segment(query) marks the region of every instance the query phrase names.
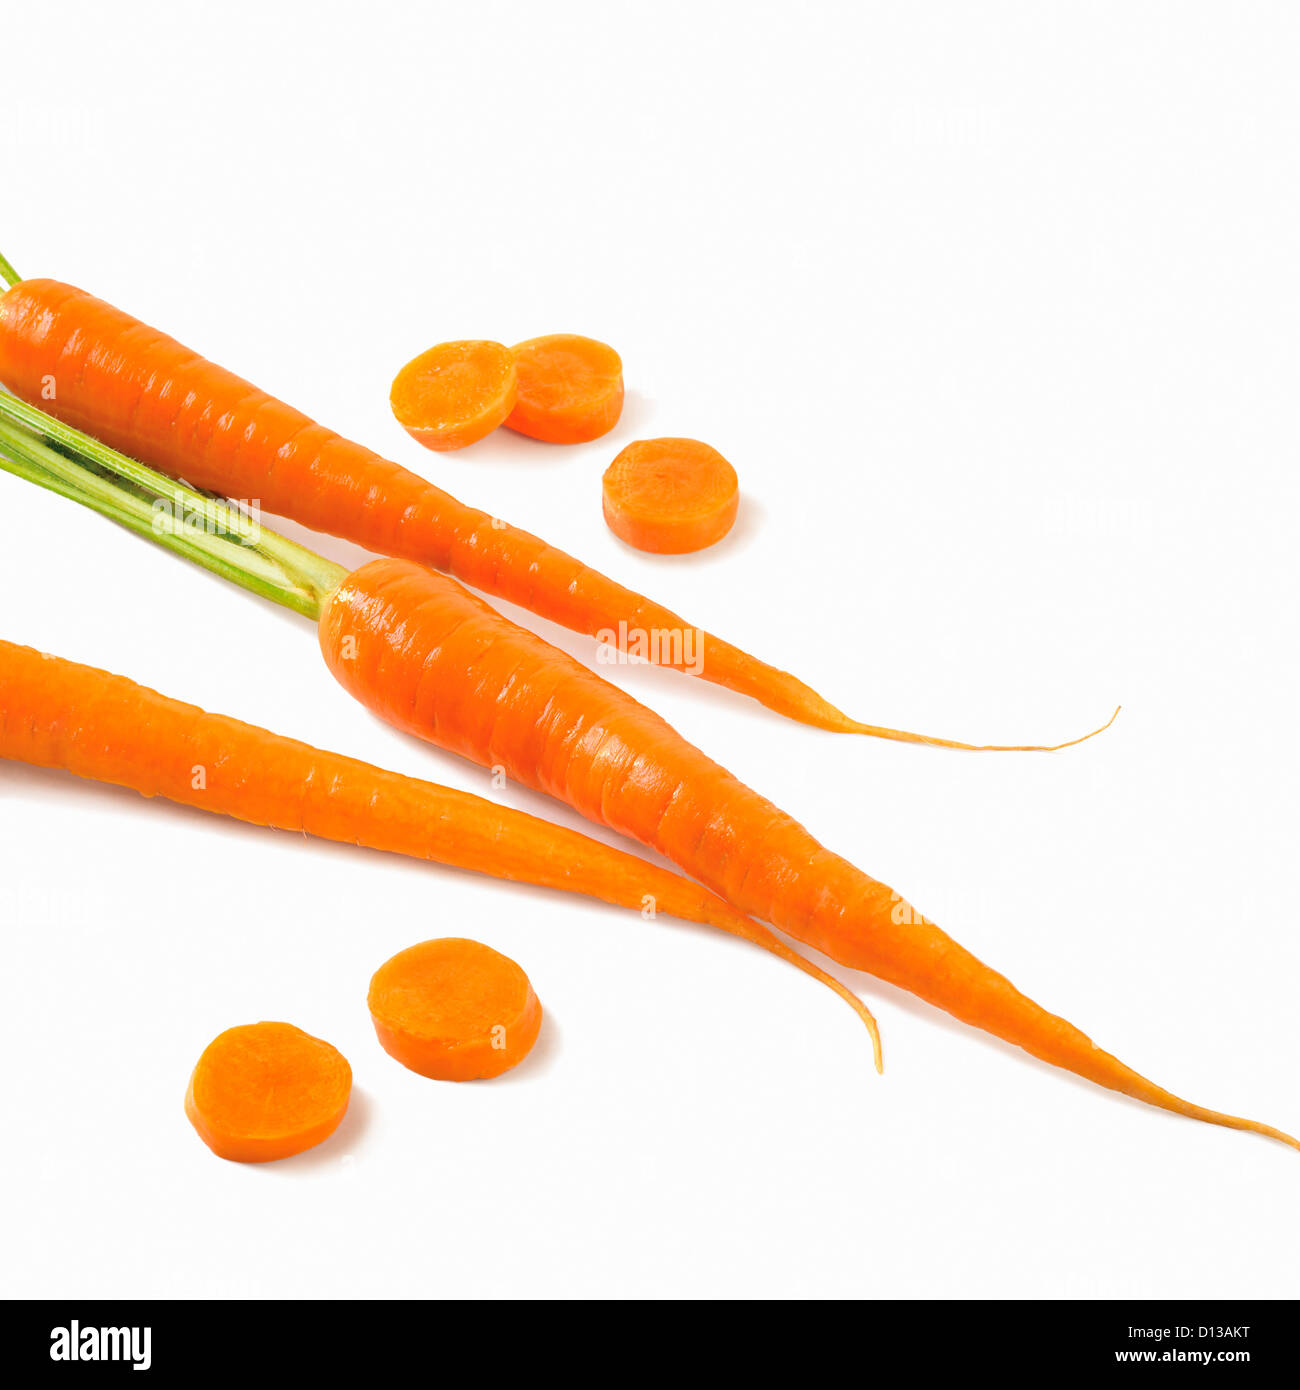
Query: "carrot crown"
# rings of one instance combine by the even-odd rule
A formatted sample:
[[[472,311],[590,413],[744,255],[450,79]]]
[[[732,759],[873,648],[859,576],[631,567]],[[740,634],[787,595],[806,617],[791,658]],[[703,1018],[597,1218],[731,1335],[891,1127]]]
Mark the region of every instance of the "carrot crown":
[[[324,601],[344,580],[347,570],[262,526],[255,513],[162,475],[10,395],[0,391],[0,468],[77,502],[245,588],[317,621]]]

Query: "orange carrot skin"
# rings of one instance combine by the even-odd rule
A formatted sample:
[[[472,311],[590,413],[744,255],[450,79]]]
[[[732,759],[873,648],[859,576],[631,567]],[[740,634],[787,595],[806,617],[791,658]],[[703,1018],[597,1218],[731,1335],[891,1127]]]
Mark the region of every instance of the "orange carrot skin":
[[[756,944],[825,984],[851,1005],[872,1033],[879,1067],[879,1037],[869,1010],[839,982],[694,882],[579,833],[464,792],[392,773],[160,695],[122,677],[0,640],[0,757],[47,767],[257,824],[453,866],[502,879],[569,891],[641,912],[710,925]]]
[[[465,868],[500,878],[573,891],[641,911],[653,895],[655,910],[701,922],[735,921],[735,911],[679,876],[578,833],[473,795],[373,767],[161,695],[125,678],[0,640],[0,757],[54,768],[256,824]]]
[[[775,925],[847,966],[865,970],[1061,1068],[1163,1108],[1243,1129],[1263,1127],[1191,1105],[1157,1087],[1099,1048],[1075,1026],[1047,1012],[967,951],[886,886],[821,845],[806,829],[682,738],[658,715],[536,635],[520,628],[452,581],[406,561],[375,560],[352,574],[326,604],[319,631],[326,662],[347,690],[387,722],[485,765],[503,765],[511,777],[573,805],[586,816],[661,852],[741,911]]]
[[[583,634],[627,648],[630,633],[692,630],[684,619],[528,533],[463,504],[423,479],[328,429],[161,333],[85,292],[55,280],[24,280],[0,296],[0,379],[23,399],[165,473],[232,498],[259,502],[263,509],[383,554],[417,560]],[[686,642],[659,643],[656,660],[756,699],[787,718],[843,733],[864,729],[800,681],[702,630],[688,656]]]

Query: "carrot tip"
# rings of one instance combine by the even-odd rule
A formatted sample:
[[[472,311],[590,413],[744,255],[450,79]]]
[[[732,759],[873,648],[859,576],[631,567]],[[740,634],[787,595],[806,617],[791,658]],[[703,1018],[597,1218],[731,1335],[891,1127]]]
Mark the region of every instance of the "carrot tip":
[[[804,962],[810,966],[809,974],[816,970],[819,977],[846,1000],[858,1015],[869,1033],[872,1044],[874,1065],[877,1073],[884,1075],[882,1041],[877,1020],[864,1002],[851,990],[828,973],[819,971],[809,963]]]
[[[969,751],[997,751],[1054,752],[1080,744],[1104,732],[1112,726],[1123,706],[1117,705],[1111,716],[1104,724],[1084,735],[1053,745],[981,745],[935,737],[900,730],[866,724],[850,720],[851,732],[896,741]]]

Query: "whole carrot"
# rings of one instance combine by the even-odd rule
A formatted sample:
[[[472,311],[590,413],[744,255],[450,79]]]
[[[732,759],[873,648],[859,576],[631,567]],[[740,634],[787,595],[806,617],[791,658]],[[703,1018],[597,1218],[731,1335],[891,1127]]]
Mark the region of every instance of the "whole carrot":
[[[1258,1132],[1300,1149],[1300,1142],[1271,1127],[1190,1104],[1134,1072],[1069,1023],[1042,1008],[945,934],[893,891],[820,844],[805,828],[682,738],[659,716],[558,649],[512,623],[453,581],[411,563],[387,558],[351,573],[325,604],[318,631],[325,660],[344,687],[387,722],[485,765],[503,765],[511,777],[567,802],[588,817],[659,851],[745,913],[770,922],[843,964],[874,974],[1058,1067],[1157,1107],[1215,1124]]]
[[[258,499],[264,508],[321,532],[344,537],[380,554],[418,560],[575,631],[746,695],[791,719],[828,730],[957,748],[1017,749],[1062,748],[1082,739],[1054,745],[975,745],[871,725],[850,718],[798,679],[695,627],[670,610],[606,577],[544,541],[464,504],[425,480],[327,428],[138,320],[77,288],[49,279],[21,280],[0,297],[0,379],[21,397],[134,458],[223,496]]]
[[[53,768],[243,821],[470,870],[502,879],[561,889],[625,907],[718,927],[762,947],[830,987],[858,1012],[879,1046],[874,1021],[860,1000],[836,980],[694,882],[578,833],[462,791],[399,775],[161,695],[126,678],[0,640],[0,758]]]
[[[378,560],[350,574],[268,531],[256,542],[231,542],[207,530],[230,524],[228,505],[184,488],[26,405],[0,396],[0,466],[109,516],[165,546],[316,620],[324,658],[345,688],[393,725],[486,765],[502,766],[520,781],[563,799],[587,816],[654,847],[720,893],[737,909],[760,916],[850,966],[870,971],[1054,1065],[1158,1107],[1202,1121],[1257,1132],[1300,1149],[1300,1142],[1272,1127],[1190,1104],[1145,1079],[1014,988],[886,887],[821,845],[802,826],[693,747],[650,710],[543,640],[510,622],[451,580],[405,560]],[[204,522],[197,541],[151,526],[152,504],[170,486]]]

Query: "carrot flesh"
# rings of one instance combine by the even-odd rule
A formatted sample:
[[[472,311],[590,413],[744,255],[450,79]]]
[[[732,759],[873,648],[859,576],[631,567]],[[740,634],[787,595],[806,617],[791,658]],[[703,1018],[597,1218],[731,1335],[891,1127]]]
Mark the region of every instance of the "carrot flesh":
[[[824,729],[955,748],[1058,748],[1070,745],[984,745],[941,739],[855,721],[797,678],[742,651],[532,535],[462,503],[423,479],[330,430],[142,322],[77,288],[49,279],[23,280],[0,295],[0,377],[18,396],[148,465],[228,498],[258,499],[263,509],[382,554],[419,561],[578,632],[627,650],[634,634],[665,632],[697,637],[690,659],[684,641],[656,644],[651,659],[752,698],[785,717]]]
[[[871,1037],[877,1068],[881,1066],[880,1032],[869,1010],[848,987],[697,883],[576,832],[462,791],[396,774],[164,696],[123,677],[0,640],[0,758],[52,768],[242,821],[578,894],[657,918],[658,914],[711,926],[756,945],[825,985],[852,1007]]]
[[[390,405],[397,420],[419,443],[435,451],[454,451],[480,440],[504,423],[515,406],[518,375],[511,350],[490,340],[461,340],[437,344],[407,363],[396,375],[390,391]]]
[[[623,540],[638,549],[657,554],[681,554],[699,551],[716,543],[729,533],[736,519],[739,501],[738,479],[734,467],[713,447],[693,439],[667,437],[633,442],[625,448],[608,467],[602,479],[603,514],[610,529]]]
[[[538,1038],[543,1010],[527,975],[512,959],[479,942],[462,938],[440,938],[409,947],[386,961],[372,977],[367,1002],[376,1034],[385,1051],[410,1070],[433,1079],[455,1081],[487,1079],[501,1075],[524,1061]]]
[[[318,632],[326,663],[348,691],[387,722],[477,762],[505,767],[511,778],[565,801],[587,817],[659,851],[741,911],[775,926],[847,966],[865,970],[1053,1065],[1160,1108],[1221,1125],[1255,1131],[1300,1148],[1300,1142],[1268,1126],[1190,1104],[1155,1085],[1100,1048],[1073,1025],[1045,1010],[913,909],[901,896],[819,843],[805,828],[683,739],[658,715],[548,643],[511,623],[454,582],[419,566],[392,559],[372,562],[350,575],[325,606]]]
[[[332,1045],[284,1022],[264,1022],[227,1029],[207,1046],[196,1065],[185,1096],[185,1113],[200,1137],[219,1157],[238,1162],[261,1163],[288,1157],[320,1144],[336,1130],[348,1108],[353,1076],[348,1062]]]
[[[527,340],[512,347],[518,376],[518,391],[515,407],[505,423],[510,429],[545,442],[569,444],[591,441],[611,431],[620,419],[624,397],[621,359],[612,347],[593,339],[573,334],[553,334]]]

